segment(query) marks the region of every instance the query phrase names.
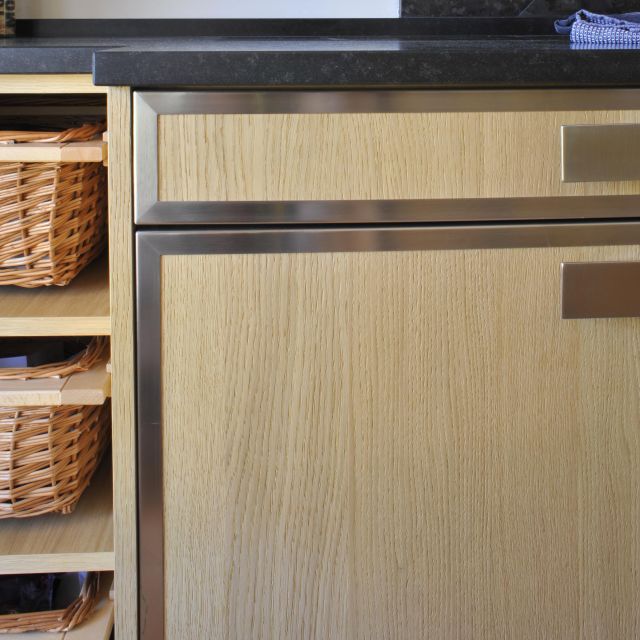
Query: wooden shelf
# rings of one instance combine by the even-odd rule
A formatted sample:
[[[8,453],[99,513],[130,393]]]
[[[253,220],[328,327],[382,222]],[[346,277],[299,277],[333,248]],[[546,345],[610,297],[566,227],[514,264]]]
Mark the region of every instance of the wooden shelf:
[[[114,603],[109,597],[109,589],[113,579],[113,573],[106,573],[101,576],[100,597],[95,609],[87,620],[71,631],[63,633],[49,633],[2,634],[3,640],[108,640],[113,629],[114,615]]]
[[[91,73],[83,74],[10,74],[2,75],[0,82],[0,94],[82,94],[107,93],[108,87],[94,85]]]
[[[111,394],[111,375],[107,369],[108,357],[105,357],[86,372],[77,373],[67,377],[29,380],[0,381],[0,406],[19,406],[102,405]]]
[[[36,143],[0,144],[0,162],[103,162],[106,158],[106,144],[101,140],[67,143]]]
[[[0,521],[0,574],[87,571],[114,571],[112,499],[111,460],[107,457],[101,464],[90,485],[81,498],[74,512],[69,515],[54,514],[24,519],[8,519]]]
[[[106,255],[90,265],[67,287],[45,287],[33,289],[27,289],[16,287],[0,287],[0,337],[35,336],[69,336],[110,335],[110,315],[108,273],[108,265]]]

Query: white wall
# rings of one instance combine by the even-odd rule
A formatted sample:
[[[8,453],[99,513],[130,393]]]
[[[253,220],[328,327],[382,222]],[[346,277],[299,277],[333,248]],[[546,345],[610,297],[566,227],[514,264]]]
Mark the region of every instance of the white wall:
[[[22,18],[225,18],[345,18],[398,17],[400,0],[17,0],[17,17]]]

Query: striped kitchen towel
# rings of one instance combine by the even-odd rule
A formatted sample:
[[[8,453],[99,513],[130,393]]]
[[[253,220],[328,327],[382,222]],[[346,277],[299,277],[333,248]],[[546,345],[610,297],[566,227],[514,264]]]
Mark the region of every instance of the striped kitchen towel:
[[[621,14],[608,16],[594,13],[585,10],[581,10],[566,19],[556,20],[555,25],[557,33],[570,35],[571,43],[586,45],[600,45],[630,47],[640,47],[640,12]]]

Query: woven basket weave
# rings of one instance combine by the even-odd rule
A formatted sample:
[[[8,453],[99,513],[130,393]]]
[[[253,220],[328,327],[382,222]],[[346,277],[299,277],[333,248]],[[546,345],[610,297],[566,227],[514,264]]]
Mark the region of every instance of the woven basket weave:
[[[110,408],[108,401],[102,406],[0,407],[0,519],[31,517],[53,512],[71,513],[92,478],[108,443]]]
[[[18,633],[34,631],[49,632],[67,632],[85,620],[90,614],[97,603],[99,584],[99,573],[88,573],[79,595],[66,609],[22,614],[14,614],[0,615],[0,634],[9,633]]]
[[[44,163],[4,162],[0,165],[0,285],[15,285],[23,287],[33,287],[68,284],[81,270],[100,254],[104,246],[106,227],[106,175],[104,167],[99,163]],[[10,131],[0,132],[0,142],[79,142],[95,139],[104,129],[104,124],[98,123],[58,132],[40,132]]]
[[[62,377],[90,369],[103,355],[106,351],[109,342],[107,337],[94,337],[86,348],[74,356],[64,361],[32,367],[22,368],[0,368],[0,380],[23,380]]]

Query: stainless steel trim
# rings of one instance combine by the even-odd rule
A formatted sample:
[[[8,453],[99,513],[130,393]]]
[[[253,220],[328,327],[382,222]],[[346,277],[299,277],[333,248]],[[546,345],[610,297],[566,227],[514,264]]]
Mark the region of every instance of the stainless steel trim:
[[[137,321],[136,328],[138,349],[137,356],[137,393],[138,489],[139,493],[138,508],[139,611],[139,635],[145,640],[164,638],[164,555],[162,463],[161,398],[161,316],[160,311],[161,297],[160,264],[161,256],[151,239],[147,239],[144,234],[136,234],[136,289]]]
[[[164,636],[164,562],[162,449],[161,292],[161,260],[164,255],[393,251],[610,245],[640,244],[640,222],[620,222],[616,223],[584,223],[562,224],[459,226],[418,226],[374,228],[293,229],[235,230],[139,231],[136,235],[136,265],[138,384],[138,480],[140,624],[141,640],[161,640]]]
[[[134,119],[133,130],[133,146],[134,204],[134,216],[138,223],[138,216],[152,209],[158,201],[158,157],[157,114],[140,93],[134,91],[133,104]]]
[[[561,305],[563,319],[620,318],[640,318],[640,262],[596,262],[594,263],[562,263],[561,270],[562,300]]]
[[[238,91],[134,92],[134,128],[135,224],[247,224],[239,220],[229,221],[231,211],[247,211],[246,220],[270,223],[266,218],[270,212],[276,216],[275,224],[284,219],[288,223],[308,222],[339,223],[357,221],[345,218],[345,209],[358,214],[358,221],[371,223],[409,221],[434,221],[435,217],[421,216],[419,207],[431,208],[430,202],[417,204],[411,215],[393,212],[408,211],[406,202],[395,205],[389,202],[345,202],[303,203],[285,202],[270,203],[263,216],[259,216],[257,207],[262,207],[263,203],[158,202],[157,121],[159,115],[233,113],[307,113],[446,112],[596,110],[603,109],[640,109],[640,89],[581,89],[555,90],[367,91],[298,91],[242,92]],[[491,210],[500,206],[495,199],[479,200],[484,209],[478,218],[465,216],[465,220],[504,219],[490,217]],[[506,205],[516,211],[519,205]],[[380,214],[392,214],[383,220]],[[525,216],[516,216],[511,219],[520,219]]]
[[[562,162],[562,181],[571,183],[580,182],[623,181],[640,180],[640,162],[638,151],[640,144],[640,124],[615,124],[613,125],[573,125],[561,127]]]
[[[437,226],[367,227],[243,230],[212,230],[148,231],[138,232],[138,237],[149,243],[161,255],[283,253],[351,252],[368,251],[398,251],[556,247],[640,244],[640,222],[604,223],[535,224],[531,225]]]
[[[640,108],[640,89],[558,89],[546,90],[530,89],[526,90],[377,90],[307,91],[190,91],[186,92],[146,91],[137,93],[152,110],[161,115],[194,114],[336,113],[367,113],[384,112],[407,113],[438,112],[531,111],[634,109]]]
[[[640,217],[640,196],[576,196],[571,197],[533,198],[453,199],[357,201],[205,202],[157,202],[142,211],[137,220],[139,225],[248,225],[365,224],[482,222],[590,219]]]

